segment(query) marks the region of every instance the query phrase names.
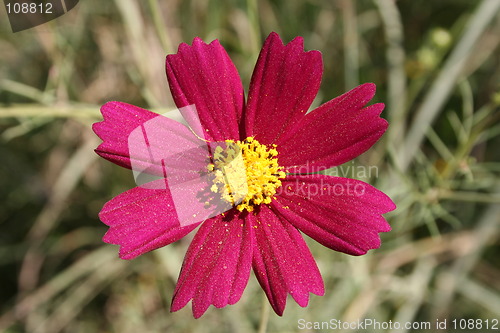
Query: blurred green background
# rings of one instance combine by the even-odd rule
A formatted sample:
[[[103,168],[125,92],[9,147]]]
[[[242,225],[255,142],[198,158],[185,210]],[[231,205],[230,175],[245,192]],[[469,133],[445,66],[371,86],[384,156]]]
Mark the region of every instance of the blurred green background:
[[[4,8],[0,9],[0,326],[2,332],[274,332],[299,332],[298,320],[315,321],[372,319],[388,322],[432,322],[447,319],[450,333],[450,319],[481,319],[484,333],[486,320],[500,319],[500,148],[500,28],[499,1],[347,0],[237,0],[233,1],[169,0],[121,0],[109,1],[85,0],[65,16],[33,29],[12,34]],[[201,319],[193,320],[190,305],[175,314],[169,313],[169,305],[182,260],[191,236],[132,261],[119,260],[118,247],[100,242],[106,228],[96,217],[106,200],[134,186],[131,172],[98,158],[93,150],[100,142],[91,130],[91,123],[101,120],[99,105],[114,99],[162,112],[173,107],[164,72],[165,55],[176,52],[178,44],[199,36],[207,42],[219,38],[236,65],[246,87],[263,40],[273,30],[287,42],[299,35],[304,37],[306,49],[317,49],[323,53],[324,72],[321,90],[313,105],[318,105],[364,82],[375,82],[378,88],[374,102],[385,102],[389,131],[371,150],[355,160],[354,165],[377,165],[379,176],[365,179],[390,195],[399,208],[386,216],[394,230],[384,235],[382,247],[358,258],[331,251],[313,242],[309,242],[325,281],[326,296],[312,296],[308,308],[301,308],[290,298],[283,318],[271,312],[253,275],[240,302],[220,310],[211,307]]]

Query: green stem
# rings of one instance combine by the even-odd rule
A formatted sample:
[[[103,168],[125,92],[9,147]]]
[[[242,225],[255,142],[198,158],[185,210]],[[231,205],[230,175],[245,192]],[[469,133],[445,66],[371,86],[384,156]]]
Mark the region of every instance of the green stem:
[[[267,327],[269,319],[270,311],[270,305],[265,294],[263,294],[263,298],[261,315],[258,333],[266,333],[267,331]]]

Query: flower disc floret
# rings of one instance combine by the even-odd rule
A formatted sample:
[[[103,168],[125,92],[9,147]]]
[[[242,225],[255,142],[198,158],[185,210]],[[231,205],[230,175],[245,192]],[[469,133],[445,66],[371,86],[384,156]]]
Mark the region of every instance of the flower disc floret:
[[[240,211],[246,210],[253,211],[255,206],[262,204],[270,204],[277,190],[282,184],[280,179],[285,178],[286,174],[278,163],[278,152],[275,144],[269,147],[260,143],[251,136],[242,141],[226,140],[224,146],[218,144],[213,153],[213,162],[208,165],[207,169],[213,173],[212,183],[210,190],[215,193],[219,193],[224,200],[230,203]]]

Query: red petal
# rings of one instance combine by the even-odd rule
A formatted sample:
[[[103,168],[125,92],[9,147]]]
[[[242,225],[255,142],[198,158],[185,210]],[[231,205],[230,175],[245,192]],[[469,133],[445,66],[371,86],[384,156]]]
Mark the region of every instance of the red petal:
[[[288,172],[300,173],[313,172],[342,164],[356,157],[366,151],[380,138],[387,128],[387,122],[379,116],[384,108],[384,104],[375,104],[363,109],[364,105],[375,95],[375,84],[364,84],[324,104],[305,116],[302,121],[293,128],[289,129],[288,135],[282,138],[278,144],[279,157],[280,165],[286,166]]]
[[[195,120],[201,122],[201,126],[205,132],[205,139],[211,141],[222,141],[226,139],[239,140],[239,130],[238,126],[244,103],[244,94],[242,84],[238,73],[234,65],[224,49],[216,39],[208,45],[199,38],[195,38],[191,46],[183,43],[179,47],[177,54],[168,55],[166,61],[166,72],[173,98],[179,108],[194,104],[197,113]],[[184,115],[188,121],[193,121],[192,117]],[[200,124],[190,124],[191,126],[197,128]]]
[[[195,181],[206,173],[209,153],[207,143],[197,138],[190,129],[178,122],[168,118],[134,106],[118,102],[109,102],[102,107],[104,121],[94,124],[94,131],[105,141],[95,150],[99,155],[120,165],[133,169],[137,184],[141,185],[151,180],[151,175],[164,178],[168,175],[169,184],[191,181]],[[166,188],[163,183],[161,188]]]
[[[253,258],[253,268],[260,284],[264,290],[275,312],[281,316],[285,307],[288,292],[301,307],[307,306],[310,292],[319,295],[324,295],[324,287],[322,279],[313,257],[299,232],[285,220],[279,217],[265,205],[261,205],[258,215],[249,214],[248,219],[252,221],[256,238],[256,245]]]
[[[140,108],[136,106],[120,102],[108,102],[101,107],[101,112],[104,118],[104,121],[93,124],[93,131],[104,141],[96,148],[96,153],[102,157],[116,164],[127,168],[131,168],[129,153],[128,140],[130,133],[142,124],[149,120],[159,116],[159,115],[150,111]]]
[[[230,211],[225,216],[220,215],[204,222],[195,236],[186,254],[173,298],[171,311],[176,311],[182,308],[192,299],[193,314],[195,318],[201,317],[211,304],[219,308],[235,303],[240,299],[249,277],[254,243],[254,237],[251,225]]]
[[[297,228],[320,243],[332,249],[354,255],[364,255],[368,250],[380,247],[380,239],[378,233],[390,231],[390,226],[381,215],[397,208],[387,195],[368,184],[358,180],[320,175],[307,175],[305,176],[289,176],[282,183],[279,194],[272,204],[273,208],[284,218],[288,220]]]
[[[111,227],[103,238],[104,242],[120,245],[120,258],[125,259],[132,259],[146,252],[162,247],[178,240],[194,229],[199,223],[181,227],[178,220],[175,205],[168,189],[162,190],[156,190],[137,187],[119,195],[106,203],[99,215],[101,221]]]
[[[304,52],[303,39],[299,36],[285,46],[277,33],[271,33],[265,42],[258,59],[251,81],[245,117],[246,136],[253,136],[263,144],[275,143],[285,133],[288,128],[298,122],[308,110],[319,89],[322,73],[322,64],[321,53],[317,51]]]

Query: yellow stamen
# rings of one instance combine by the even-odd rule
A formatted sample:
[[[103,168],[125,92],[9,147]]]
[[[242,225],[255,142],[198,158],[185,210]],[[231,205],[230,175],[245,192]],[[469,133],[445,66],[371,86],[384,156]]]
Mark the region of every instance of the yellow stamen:
[[[285,178],[285,173],[278,163],[276,145],[269,147],[260,143],[252,137],[248,137],[243,141],[225,140],[224,149],[222,145],[216,147],[213,153],[213,162],[207,166],[207,171],[213,171],[213,184],[209,189],[215,193],[219,193],[224,200],[230,203],[240,211],[246,210],[253,211],[255,206],[262,204],[269,204],[273,199],[277,189],[281,186],[281,179]]]

